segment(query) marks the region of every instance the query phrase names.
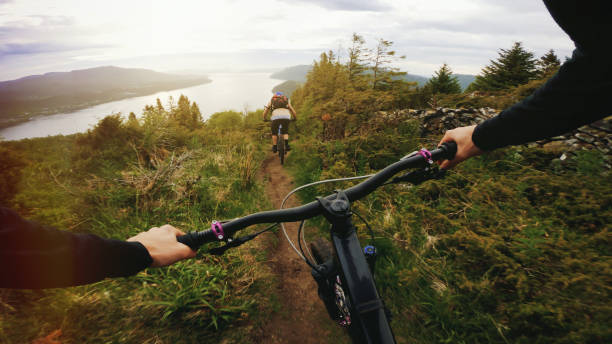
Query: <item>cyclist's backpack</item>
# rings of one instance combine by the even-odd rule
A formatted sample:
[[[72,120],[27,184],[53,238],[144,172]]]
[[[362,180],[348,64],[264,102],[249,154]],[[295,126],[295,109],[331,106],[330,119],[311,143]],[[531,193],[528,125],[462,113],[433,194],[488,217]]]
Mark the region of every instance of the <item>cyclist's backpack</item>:
[[[287,96],[283,95],[274,95],[271,100],[271,104],[273,109],[285,108],[289,108],[288,107],[289,102]]]

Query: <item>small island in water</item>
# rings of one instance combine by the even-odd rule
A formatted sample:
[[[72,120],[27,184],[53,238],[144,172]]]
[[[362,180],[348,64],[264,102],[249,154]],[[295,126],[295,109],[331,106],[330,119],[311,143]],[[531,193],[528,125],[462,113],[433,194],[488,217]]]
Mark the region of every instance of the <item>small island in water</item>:
[[[15,80],[0,82],[0,128],[12,126],[27,121],[36,116],[47,115],[65,112],[70,112],[100,104],[132,97],[147,95],[163,91],[189,87],[211,82],[210,78],[203,76],[177,75],[162,73],[144,69],[135,69],[107,66],[66,72],[55,72],[29,76]]]

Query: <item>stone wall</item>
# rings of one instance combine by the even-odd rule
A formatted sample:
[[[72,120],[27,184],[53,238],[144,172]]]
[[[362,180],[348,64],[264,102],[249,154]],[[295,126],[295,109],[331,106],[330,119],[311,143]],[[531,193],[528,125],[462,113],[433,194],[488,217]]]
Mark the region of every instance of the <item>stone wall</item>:
[[[573,155],[579,150],[598,150],[604,154],[606,167],[612,169],[612,115],[606,118],[581,127],[571,132],[558,136],[528,144],[529,147],[541,147],[553,149],[561,152],[559,158],[563,160]],[[419,118],[422,124],[422,136],[435,135],[443,135],[445,131],[458,127],[478,124],[498,114],[496,110],[490,108],[468,109],[459,108],[459,109],[438,108],[437,110],[403,110],[385,115],[390,116]]]

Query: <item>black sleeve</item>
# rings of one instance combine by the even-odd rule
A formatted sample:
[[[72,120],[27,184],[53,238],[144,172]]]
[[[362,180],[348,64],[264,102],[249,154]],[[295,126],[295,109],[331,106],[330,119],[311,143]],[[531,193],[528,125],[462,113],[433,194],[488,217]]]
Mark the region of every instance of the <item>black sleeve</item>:
[[[129,242],[101,238],[90,234],[77,234],[42,226],[36,223],[25,220],[12,210],[0,207],[0,288],[25,288],[29,289],[63,287],[92,283],[108,277],[119,277],[130,276],[147,267],[153,262],[145,246],[137,242]]]
[[[553,17],[575,42],[577,47],[571,59],[565,62],[556,74],[530,96],[500,113],[499,115],[478,125],[472,137],[474,143],[483,150],[490,150],[510,145],[521,144],[565,133],[580,126],[597,120],[612,114],[612,60],[610,56],[611,29],[607,21],[597,21],[597,16],[604,16],[608,14],[593,5],[585,5],[590,2],[566,1],[544,1]]]

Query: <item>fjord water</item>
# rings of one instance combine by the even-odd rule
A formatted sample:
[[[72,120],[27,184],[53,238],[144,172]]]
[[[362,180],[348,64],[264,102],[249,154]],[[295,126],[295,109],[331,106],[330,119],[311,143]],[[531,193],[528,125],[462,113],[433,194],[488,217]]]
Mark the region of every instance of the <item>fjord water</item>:
[[[272,88],[282,81],[270,78],[268,73],[219,73],[208,75],[212,82],[187,88],[160,92],[151,95],[129,98],[102,104],[72,112],[38,117],[28,122],[0,130],[0,138],[4,140],[14,140],[62,134],[64,135],[83,132],[92,127],[102,118],[111,114],[120,112],[126,117],[131,111],[140,116],[145,105],[155,105],[157,97],[167,107],[169,96],[173,97],[175,104],[181,94],[187,96],[189,100],[197,103],[205,121],[213,113],[226,110],[242,111],[246,108],[250,111],[262,108],[270,100]]]

